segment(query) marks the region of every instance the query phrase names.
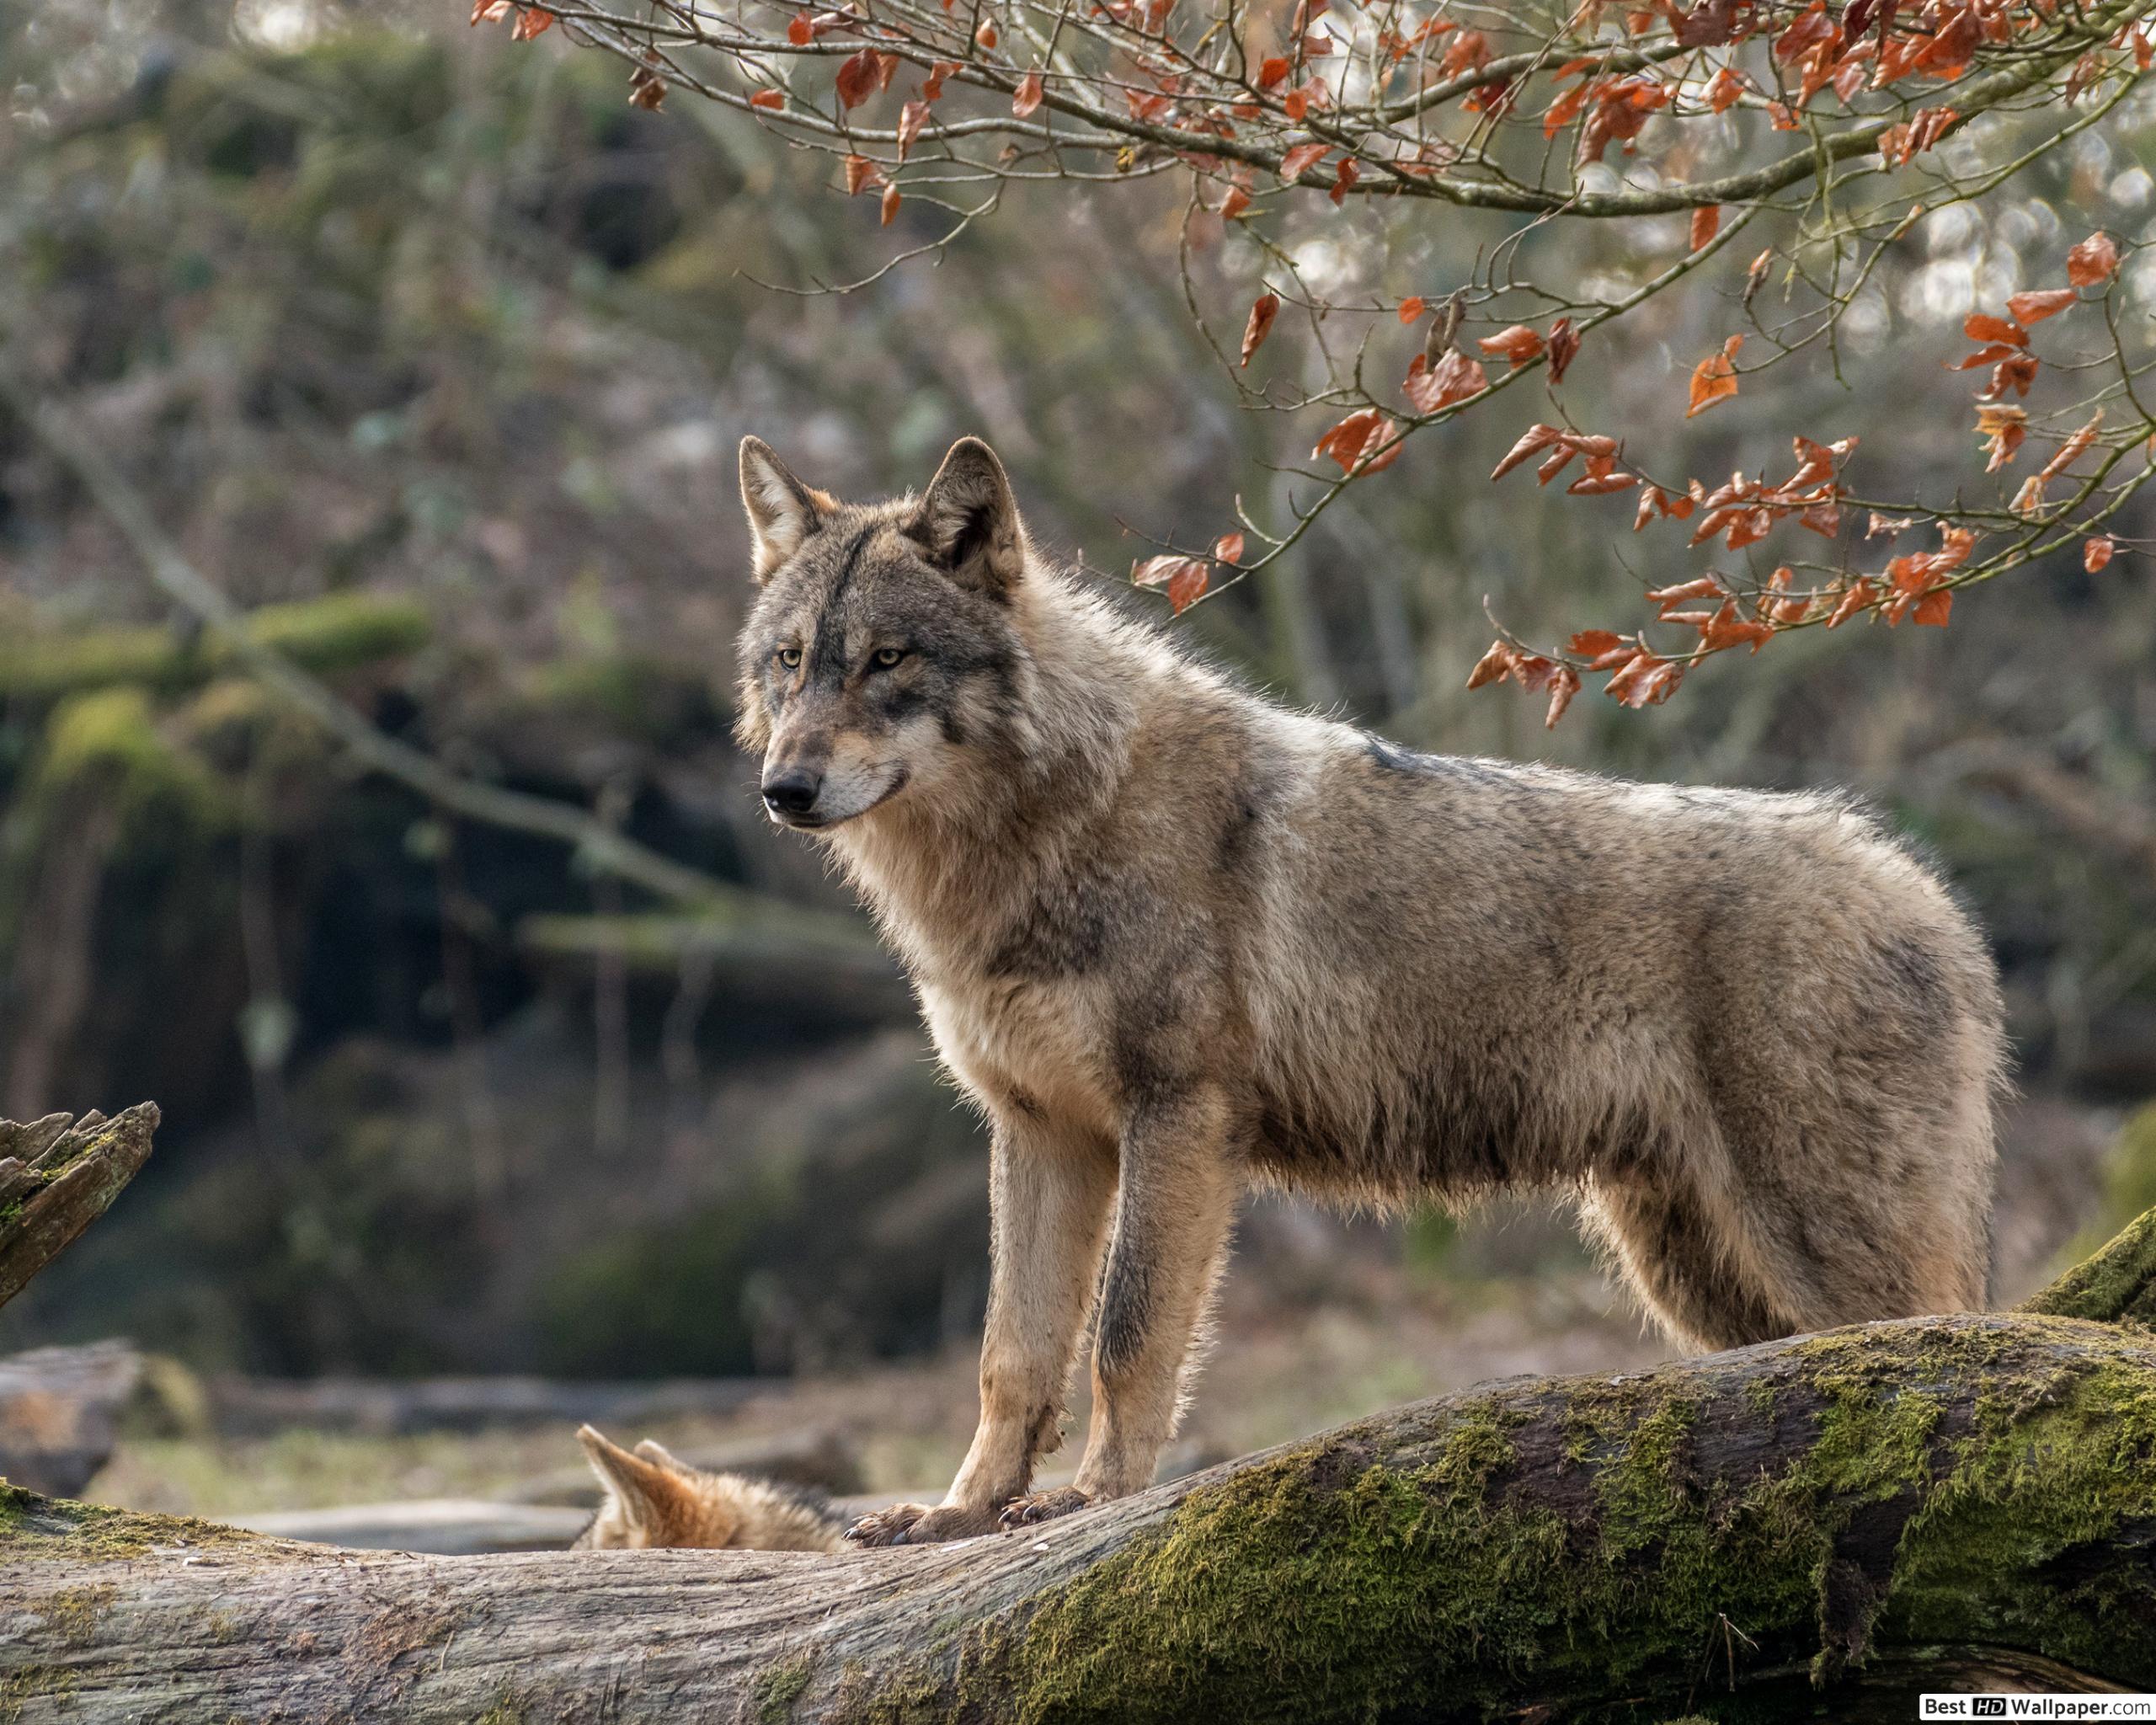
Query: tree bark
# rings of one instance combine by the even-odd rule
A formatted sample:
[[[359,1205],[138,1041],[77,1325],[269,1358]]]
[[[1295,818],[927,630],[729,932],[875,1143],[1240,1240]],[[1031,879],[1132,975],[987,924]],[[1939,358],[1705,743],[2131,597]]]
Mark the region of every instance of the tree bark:
[[[1919,1689],[2156,1687],[2156,1337],[2132,1327],[2022,1311],[1879,1323],[1758,1346],[1626,1376],[1509,1381],[1409,1407],[1035,1530],[944,1547],[823,1555],[680,1551],[448,1557],[328,1551],[198,1523],[13,1496],[0,1542],[0,1699],[23,1722],[98,1719],[302,1721],[1070,1720],[1665,1719],[1690,1714],[1905,1718]]]
[[[0,1306],[3,1306],[107,1208],[147,1159],[160,1116],[155,1104],[142,1103],[109,1120],[94,1112],[72,1124],[64,1114],[28,1123],[0,1120]]]

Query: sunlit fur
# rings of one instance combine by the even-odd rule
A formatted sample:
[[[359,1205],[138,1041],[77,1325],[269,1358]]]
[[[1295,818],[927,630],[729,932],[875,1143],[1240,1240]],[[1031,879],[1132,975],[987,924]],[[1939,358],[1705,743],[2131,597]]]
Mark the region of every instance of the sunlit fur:
[[[1993,964],[1976,930],[1931,873],[1845,798],[1626,783],[1553,768],[1409,753],[1349,725],[1282,709],[1189,658],[1031,551],[995,457],[969,440],[922,498],[853,508],[766,473],[770,451],[744,446],[744,485],[765,585],[744,634],[739,734],[775,771],[798,759],[834,763],[834,823],[819,828],[910,969],[943,1062],[993,1123],[994,1262],[978,1435],[944,1506],[887,1512],[854,1530],[869,1541],[958,1537],[1144,1487],[1167,1437],[1238,1194],[1253,1183],[1385,1206],[1526,1187],[1568,1193],[1647,1310],[1685,1344],[1719,1348],[1851,1321],[1975,1306],[1984,1298],[2002,1019]],[[1091,1311],[1096,1413],[1075,1489],[1025,1499],[1036,1455],[1054,1447],[1070,1365]],[[894,670],[869,665],[878,644],[907,649]]]
[[[640,1443],[634,1452],[622,1450],[587,1424],[577,1433],[588,1460],[605,1489],[605,1500],[592,1522],[574,1543],[579,1549],[632,1549],[682,1547],[830,1551],[841,1546],[841,1525],[816,1498],[781,1487],[732,1474],[705,1471],[684,1464],[654,1441]]]

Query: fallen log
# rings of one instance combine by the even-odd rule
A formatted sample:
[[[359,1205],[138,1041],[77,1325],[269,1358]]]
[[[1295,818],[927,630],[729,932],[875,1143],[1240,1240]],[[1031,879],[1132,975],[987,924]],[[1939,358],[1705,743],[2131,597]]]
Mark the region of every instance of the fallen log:
[[[0,1477],[33,1491],[71,1497],[82,1491],[105,1465],[118,1441],[119,1420],[142,1375],[142,1358],[125,1342],[107,1341],[85,1346],[45,1348],[0,1359]]]
[[[0,1120],[0,1306],[3,1306],[106,1210],[147,1159],[159,1119],[157,1107],[146,1102],[109,1120],[95,1111],[72,1122],[63,1113],[27,1123]]]
[[[1513,1380],[1409,1407],[1035,1530],[948,1546],[825,1556],[675,1551],[445,1557],[323,1551],[213,1525],[13,1495],[0,1535],[0,1686],[24,1721],[152,1718],[478,1720],[1267,1720],[1669,1717],[1741,1703],[1752,1717],[1907,1717],[1918,1689],[2156,1687],[2156,1336],[2089,1319],[2012,1312],[1879,1323],[1754,1347],[1630,1375]]]

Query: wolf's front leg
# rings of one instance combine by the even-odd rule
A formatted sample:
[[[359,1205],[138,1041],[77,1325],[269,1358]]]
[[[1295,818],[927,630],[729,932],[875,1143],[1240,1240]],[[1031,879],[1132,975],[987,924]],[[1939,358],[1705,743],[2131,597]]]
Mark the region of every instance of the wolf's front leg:
[[[1029,1488],[1036,1458],[1059,1445],[1057,1424],[1086,1306],[1094,1284],[1116,1181],[1115,1159],[1107,1144],[1028,1116],[996,1119],[991,1159],[992,1256],[990,1290],[980,1368],[980,1418],[971,1448],[942,1506],[903,1504],[865,1517],[847,1530],[847,1538],[866,1545],[921,1543],[962,1538],[995,1530],[1003,1508]]]
[[[1241,1183],[1226,1147],[1226,1104],[1217,1092],[1199,1089],[1147,1110],[1125,1135],[1114,1229],[1095,1324],[1092,1414],[1086,1452],[1073,1487],[1026,1497],[1011,1504],[1001,1519],[1005,1526],[1023,1525],[1148,1487],[1180,1414],[1182,1380],[1222,1263]]]

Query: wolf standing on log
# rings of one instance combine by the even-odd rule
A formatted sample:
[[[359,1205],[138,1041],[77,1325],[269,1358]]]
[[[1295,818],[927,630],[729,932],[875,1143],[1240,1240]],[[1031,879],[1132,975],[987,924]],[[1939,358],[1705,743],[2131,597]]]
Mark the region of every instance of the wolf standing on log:
[[[953,1539],[1040,1519],[1145,1487],[1171,1432],[1240,1193],[1253,1183],[1364,1204],[1460,1199],[1501,1188],[1568,1188],[1647,1308],[1684,1343],[1722,1348],[1846,1322],[1969,1308],[1983,1299],[2002,1033],[1996,975],[1982,939],[1936,879],[1855,809],[1836,798],[1627,784],[1550,768],[1410,753],[1348,725],[1282,709],[1195,663],[1033,551],[1001,462],[978,439],[956,444],[924,494],[854,506],[807,486],[753,437],[740,458],[760,594],[741,637],[740,739],[763,756],[762,795],[772,818],[830,845],[905,962],[942,1060],[992,1123],[993,1263],[976,1437],[944,1503],[872,1514],[850,1533],[872,1545]],[[1069,1374],[1091,1307],[1094,1399],[1086,1452],[1072,1487],[1029,1495],[1036,1458],[1054,1449]]]

